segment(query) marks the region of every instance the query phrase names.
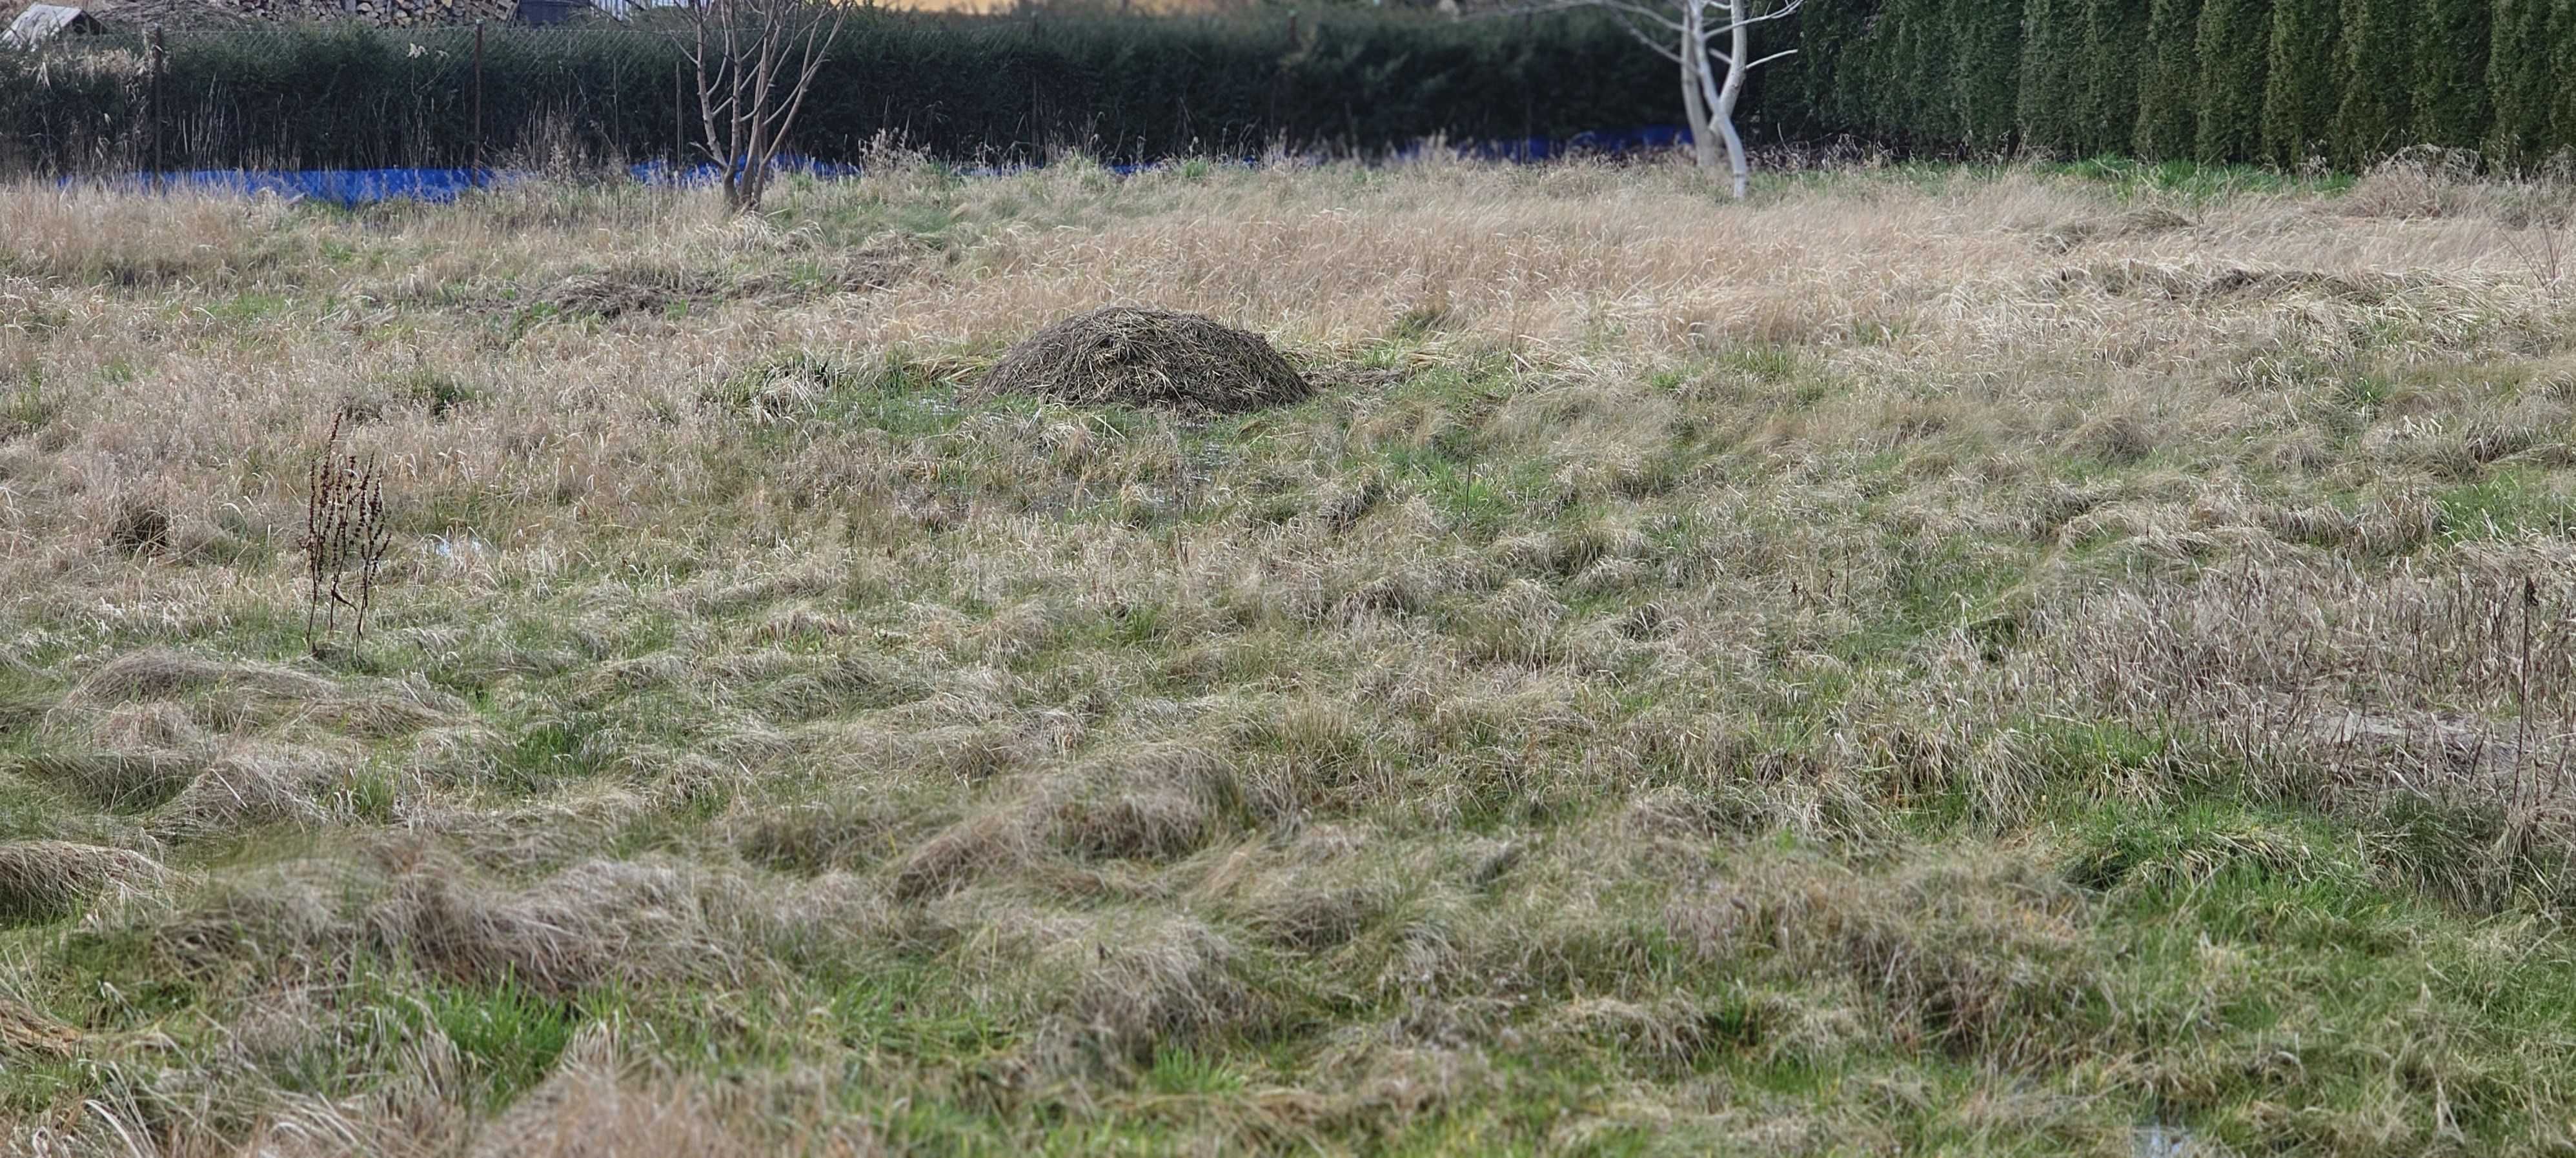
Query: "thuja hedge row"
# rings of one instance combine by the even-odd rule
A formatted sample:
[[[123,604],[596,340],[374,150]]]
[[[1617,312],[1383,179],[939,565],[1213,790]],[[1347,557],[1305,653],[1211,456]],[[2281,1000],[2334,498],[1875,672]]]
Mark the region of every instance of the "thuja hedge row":
[[[1292,31],[1287,16],[1173,21],[1125,18],[962,19],[858,12],[844,30],[796,123],[792,145],[821,161],[853,160],[883,135],[952,159],[1027,160],[1072,147],[1112,160],[1255,153],[1269,147],[1387,151],[1439,134],[1462,140],[1545,137],[1674,122],[1679,95],[1672,69],[1606,22],[1579,15],[1473,22],[1306,16]],[[163,168],[463,165],[549,143],[626,161],[672,156],[699,114],[676,41],[658,32],[626,28],[540,29],[487,27],[478,104],[471,29],[388,31],[333,27],[166,34],[167,67],[152,79],[141,38],[92,37],[74,54],[0,55],[0,123],[16,128],[14,167],[65,171],[148,164],[157,145]]]
[[[2476,148],[2501,166],[2533,165],[2575,145],[2576,0],[1811,0],[1793,20],[1765,27],[1766,47],[1800,50],[1759,73],[1741,113],[1751,140],[1775,144],[1851,139],[1917,154],[2034,152],[2354,167],[2413,143]],[[1381,153],[1439,135],[1455,141],[1525,140],[1678,121],[1677,71],[1602,18],[1582,13],[1456,21],[1354,12],[1180,20],[1059,15],[964,19],[870,11],[853,16],[797,126],[794,146],[821,161],[852,160],[885,136],[951,159],[1009,162],[1071,147],[1111,160],[1258,152],[1271,146]],[[139,167],[371,167],[496,162],[542,145],[623,161],[675,156],[697,113],[672,38],[631,26],[549,29],[487,28],[478,101],[472,31],[309,27],[167,34],[165,67],[153,77],[141,37],[105,35],[41,54],[0,53],[0,168],[60,172]]]
[[[2575,0],[1809,0],[1798,33],[1841,61],[1827,70],[1808,64],[1807,96],[1833,110],[1832,128],[1881,141],[1939,150],[1982,148],[1996,133],[1975,127],[2008,99],[2016,145],[2057,154],[2121,153],[2148,158],[2299,165],[2314,160],[2352,169],[2413,143],[2475,149],[2499,167],[2532,166],[2576,145],[2576,30]]]

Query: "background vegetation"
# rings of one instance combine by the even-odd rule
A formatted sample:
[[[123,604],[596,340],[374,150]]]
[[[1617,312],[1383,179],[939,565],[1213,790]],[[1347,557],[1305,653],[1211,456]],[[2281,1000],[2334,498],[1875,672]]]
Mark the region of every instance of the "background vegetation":
[[[1070,148],[1111,161],[1214,155],[1253,156],[1277,145],[1386,152],[1444,132],[1457,140],[1547,137],[1665,122],[1674,86],[1631,39],[1601,22],[1567,17],[1455,25],[1349,16],[1304,19],[1293,39],[1282,19],[948,18],[874,12],[855,14],[798,119],[795,146],[817,159],[848,162],[889,137],[953,161],[1022,162]],[[461,165],[534,151],[610,160],[670,158],[683,123],[695,134],[696,96],[678,81],[679,51],[660,33],[626,29],[493,29],[486,38],[481,139],[476,138],[471,30],[386,33],[354,28],[172,34],[159,126],[168,167]],[[139,78],[139,42],[101,68],[67,70],[32,57],[0,57],[0,120],[25,127],[16,163],[70,169],[101,159],[128,166],[151,148],[150,85]]]
[[[2411,144],[2474,149],[2509,171],[2537,166],[2576,143],[2576,86],[2551,83],[2576,63],[2576,14],[2532,0],[2187,0],[1818,0],[1781,31],[1801,52],[1758,75],[1742,118],[1752,141],[1772,146],[1843,141],[1933,156],[2027,152],[2359,168]],[[1319,149],[1381,154],[1442,135],[1454,142],[1525,140],[1672,123],[1679,118],[1669,68],[1614,27],[1579,14],[1453,21],[1347,12],[1153,20],[1071,12],[1015,19],[870,12],[855,20],[797,125],[796,145],[822,161],[850,161],[887,138],[957,161],[1026,161],[1073,149],[1110,162]],[[107,36],[49,53],[0,55],[0,167],[47,172],[163,168],[451,166],[534,156],[624,161],[671,157],[694,102],[674,85],[677,53],[667,38],[643,28],[492,29],[477,131],[469,30],[378,32],[353,27],[171,33],[168,70],[156,86],[143,71],[140,39]]]

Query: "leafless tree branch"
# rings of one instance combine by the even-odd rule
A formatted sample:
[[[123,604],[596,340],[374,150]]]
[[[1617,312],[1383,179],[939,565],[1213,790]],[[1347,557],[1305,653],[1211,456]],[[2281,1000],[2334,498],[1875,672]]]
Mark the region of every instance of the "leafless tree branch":
[[[688,18],[678,43],[695,77],[700,106],[699,149],[722,166],[727,205],[738,211],[757,210],[765,194],[775,161],[848,16],[851,5],[837,0],[696,0],[685,8]]]

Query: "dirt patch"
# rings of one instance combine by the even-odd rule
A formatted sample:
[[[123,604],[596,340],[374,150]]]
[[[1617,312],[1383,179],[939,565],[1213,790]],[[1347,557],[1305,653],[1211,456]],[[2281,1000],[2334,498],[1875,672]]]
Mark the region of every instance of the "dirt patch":
[[[986,398],[1008,394],[1034,394],[1080,405],[1133,405],[1196,411],[1239,412],[1291,404],[1310,396],[1313,388],[1265,338],[1198,315],[1132,307],[1105,307],[1055,323],[1015,346],[981,381],[976,392]]]

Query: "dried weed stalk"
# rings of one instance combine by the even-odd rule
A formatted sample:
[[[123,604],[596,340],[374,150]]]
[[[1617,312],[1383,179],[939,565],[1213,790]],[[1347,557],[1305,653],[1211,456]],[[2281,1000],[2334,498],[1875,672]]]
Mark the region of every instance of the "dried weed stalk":
[[[2567,291],[2571,264],[2576,264],[2576,238],[2572,238],[2567,212],[2562,211],[2555,215],[2535,214],[2523,229],[2507,235],[2506,248],[2528,269],[2538,287],[2554,297]]]
[[[341,452],[339,441],[344,415],[336,416],[324,447],[310,465],[307,530],[301,544],[308,561],[308,607],[305,634],[307,645],[317,657],[326,653],[339,628],[338,616],[344,608],[352,614],[352,639],[362,640],[375,578],[389,542],[390,529],[384,518],[380,473],[375,459]]]

